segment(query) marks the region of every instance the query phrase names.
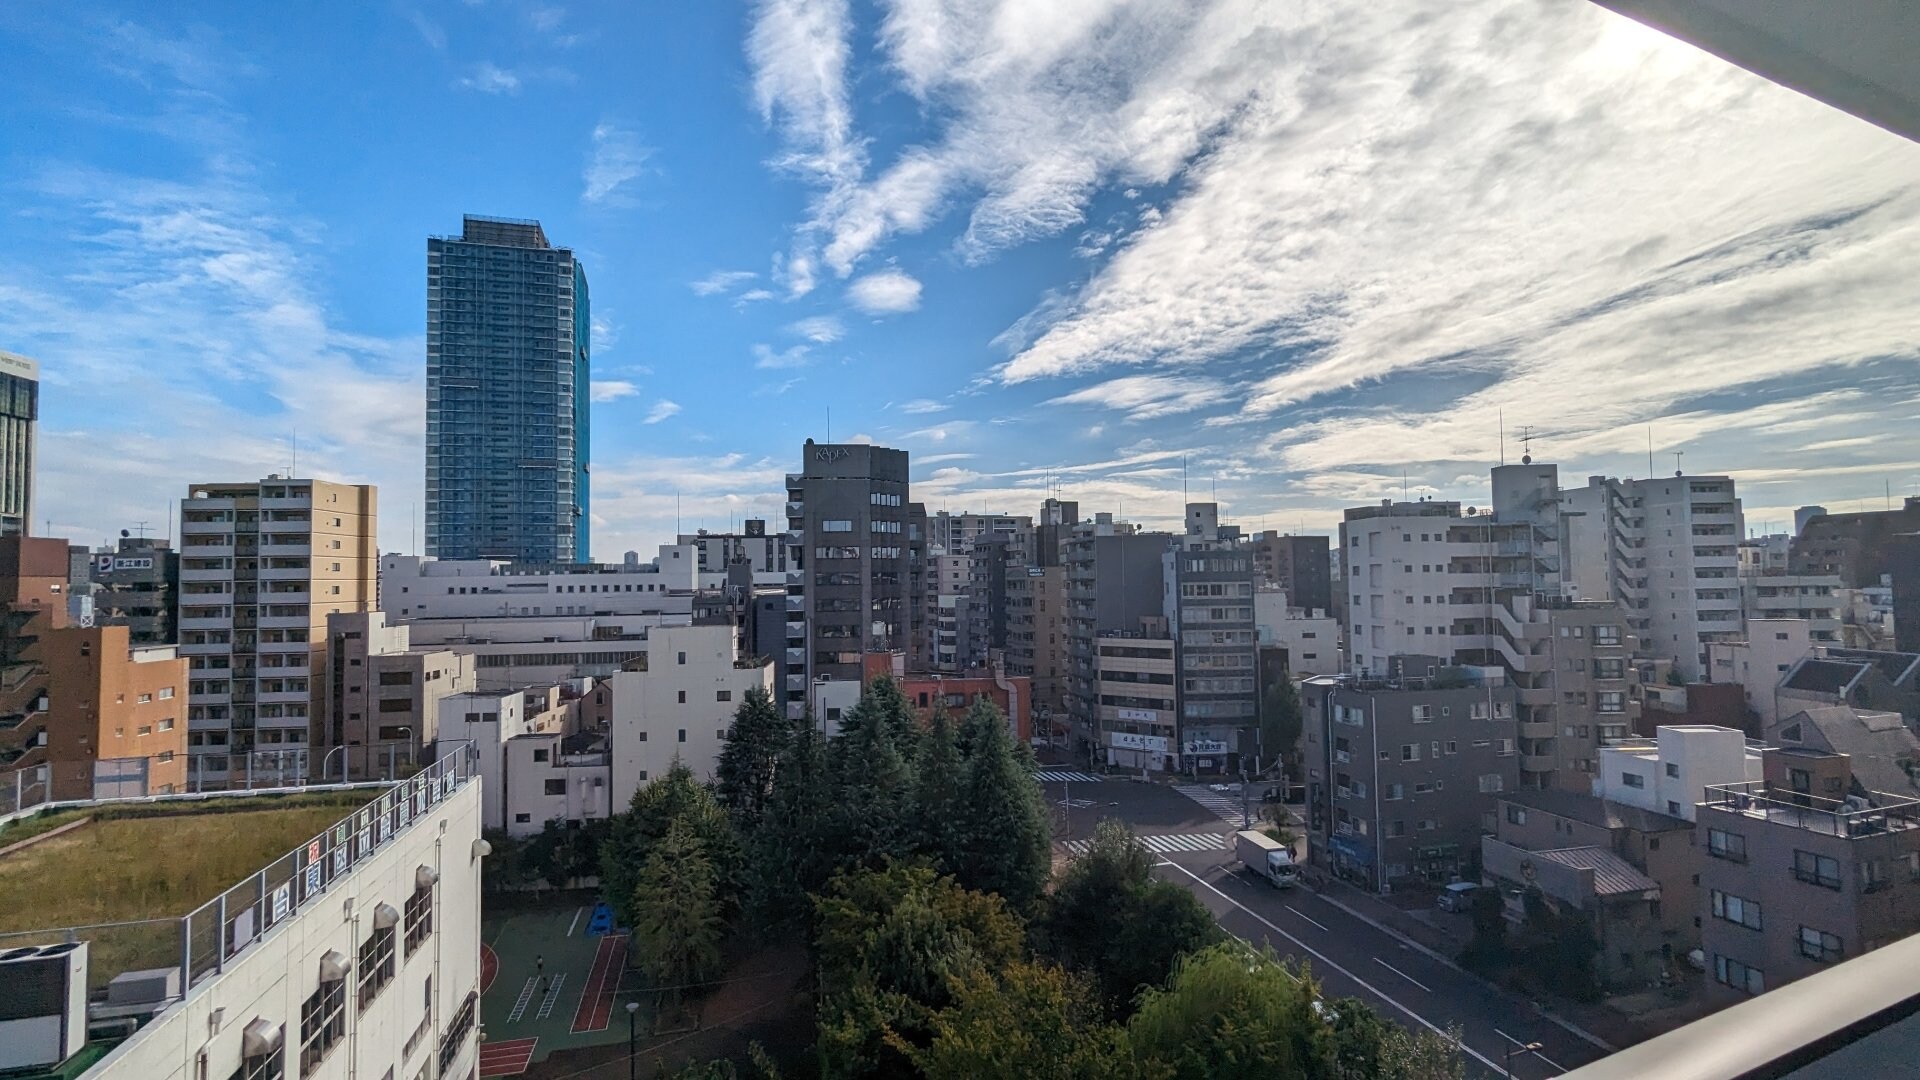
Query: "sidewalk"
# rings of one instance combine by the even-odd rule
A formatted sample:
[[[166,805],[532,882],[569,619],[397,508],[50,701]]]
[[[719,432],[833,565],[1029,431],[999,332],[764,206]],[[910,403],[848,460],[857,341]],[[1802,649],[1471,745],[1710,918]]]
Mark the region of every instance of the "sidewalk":
[[[1462,945],[1451,936],[1376,895],[1318,872],[1305,884],[1325,900],[1348,914],[1396,938],[1435,961],[1475,978],[1482,978],[1460,967],[1454,959]],[[1537,1001],[1532,1004],[1539,1014],[1597,1048],[1612,1053],[1658,1034],[1603,1006],[1556,999],[1550,1008]]]

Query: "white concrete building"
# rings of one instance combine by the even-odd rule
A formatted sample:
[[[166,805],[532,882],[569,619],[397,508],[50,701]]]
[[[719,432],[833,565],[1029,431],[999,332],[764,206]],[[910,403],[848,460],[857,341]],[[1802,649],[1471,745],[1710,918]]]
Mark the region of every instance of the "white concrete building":
[[[699,584],[698,551],[693,545],[664,546],[656,563],[637,566],[590,564],[524,565],[492,560],[441,560],[397,554],[383,555],[380,561],[379,606],[396,622],[559,616],[691,615],[693,593]]]
[[[1565,527],[1564,576],[1581,598],[1615,600],[1626,611],[1643,657],[1669,658],[1684,678],[1701,679],[1708,666],[1707,644],[1738,639],[1743,632],[1738,546],[1745,529],[1741,505],[1729,476],[1677,476],[1627,481],[1593,475],[1585,488],[1569,489],[1561,493]]]
[[[476,690],[503,692],[528,686],[551,685],[576,678],[608,678],[624,664],[645,654],[645,639],[653,628],[671,622],[683,625],[691,620],[688,616],[637,615],[614,617],[521,617],[461,620],[429,619],[408,624],[414,649],[446,649],[473,657]]]
[[[1841,644],[1842,617],[1846,604],[1839,575],[1790,575],[1778,573],[1742,577],[1743,614],[1748,621],[1761,620],[1796,619],[1806,621],[1812,640],[1822,644]]]
[[[480,957],[481,806],[478,779],[465,763],[448,760],[389,790],[378,803],[343,820],[297,852],[291,880],[258,900],[251,879],[235,888],[228,904],[209,904],[187,918],[179,937],[188,943],[175,966],[144,973],[143,988],[159,988],[153,1017],[81,1075],[88,1080],[194,1080],[295,1076],[311,1080],[472,1076],[477,1072]],[[229,943],[223,960],[197,952],[220,940]]]
[[[1811,625],[1804,619],[1748,619],[1745,640],[1710,642],[1707,681],[1718,683],[1736,683],[1743,686],[1748,706],[1761,721],[1760,731],[1780,720],[1777,688],[1794,664],[1814,651]]]
[[[642,784],[665,773],[677,757],[703,780],[711,776],[732,717],[750,688],[773,692],[773,667],[770,659],[741,657],[732,628],[724,625],[658,627],[648,636],[645,652],[612,677],[612,714],[611,727],[613,806],[625,807]]]
[[[1695,808],[1708,786],[1751,782],[1762,779],[1761,751],[1748,745],[1745,735],[1739,730],[1711,725],[1662,725],[1656,731],[1656,738],[1606,747],[1600,750],[1601,765],[1593,779],[1593,794],[1600,799],[1694,822]]]
[[[1327,611],[1316,609],[1310,610],[1291,606],[1285,590],[1256,588],[1253,599],[1257,638],[1261,646],[1278,646],[1286,649],[1291,673],[1297,677],[1338,674],[1341,670],[1338,621]]]
[[[611,757],[608,737],[602,733],[551,730],[524,734],[504,744],[504,797],[507,808],[505,828],[512,837],[527,837],[539,833],[550,820],[565,823],[604,819],[626,809],[626,804],[611,804]]]

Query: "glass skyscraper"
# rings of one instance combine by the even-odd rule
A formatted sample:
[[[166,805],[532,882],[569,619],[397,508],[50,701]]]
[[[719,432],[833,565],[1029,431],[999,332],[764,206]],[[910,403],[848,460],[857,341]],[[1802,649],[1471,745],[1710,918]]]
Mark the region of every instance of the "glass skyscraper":
[[[586,273],[570,249],[552,247],[538,222],[467,215],[461,236],[428,238],[426,555],[446,559],[492,558],[539,563],[589,561],[589,437],[590,309]]]
[[[38,403],[38,362],[12,353],[0,352],[0,535],[28,533],[32,511]]]

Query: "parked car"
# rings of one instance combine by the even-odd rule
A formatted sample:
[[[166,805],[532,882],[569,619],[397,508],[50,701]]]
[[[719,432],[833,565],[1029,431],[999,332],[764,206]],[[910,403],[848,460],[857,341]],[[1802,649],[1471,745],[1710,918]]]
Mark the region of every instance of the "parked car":
[[[1478,883],[1462,881],[1447,885],[1441,892],[1437,900],[1437,906],[1442,910],[1452,912],[1464,912],[1470,909],[1474,895],[1481,887]]]

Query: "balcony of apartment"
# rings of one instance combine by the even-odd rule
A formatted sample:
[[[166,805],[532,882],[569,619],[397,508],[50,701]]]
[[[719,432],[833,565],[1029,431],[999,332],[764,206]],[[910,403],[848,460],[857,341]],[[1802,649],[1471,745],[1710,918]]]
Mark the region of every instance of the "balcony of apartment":
[[[310,533],[313,525],[309,515],[303,514],[296,517],[271,517],[259,523],[259,531],[266,534],[298,534],[305,535]]]
[[[180,552],[183,558],[232,558],[236,549],[230,539],[223,542],[197,542],[190,539],[184,541]]]
[[[311,511],[312,501],[310,494],[302,494],[298,496],[272,497],[262,497],[257,501],[258,508],[262,511],[287,510]]]
[[[790,691],[797,691],[804,692],[807,688],[807,678],[804,674],[793,673],[787,675],[785,679],[785,688]]]
[[[1519,769],[1524,773],[1537,774],[1554,772],[1557,767],[1557,759],[1550,754],[1528,754],[1522,753],[1519,758]]]
[[[263,629],[304,629],[312,626],[312,615],[308,610],[297,614],[262,614],[258,620],[258,626]]]
[[[1552,739],[1556,734],[1554,722],[1550,719],[1544,720],[1529,720],[1521,721],[1518,725],[1518,736],[1524,739]]]
[[[312,571],[308,566],[290,567],[280,567],[264,566],[258,569],[257,575],[260,580],[275,581],[300,581],[304,582],[310,580]]]
[[[805,665],[805,647],[790,648],[785,649],[784,658],[786,665]]]
[[[311,557],[312,547],[304,532],[298,540],[268,540],[260,545],[259,554],[271,558],[302,558]]]
[[[1857,797],[1842,801],[1786,789],[1765,780],[1736,784],[1707,786],[1702,805],[1780,825],[1852,840],[1904,831],[1920,826],[1920,799],[1882,792],[1870,792],[1871,805]]]
[[[180,631],[210,631],[229,630],[233,628],[234,622],[230,609],[220,608],[218,614],[189,615],[188,612],[196,609],[183,608],[179,623]]]

